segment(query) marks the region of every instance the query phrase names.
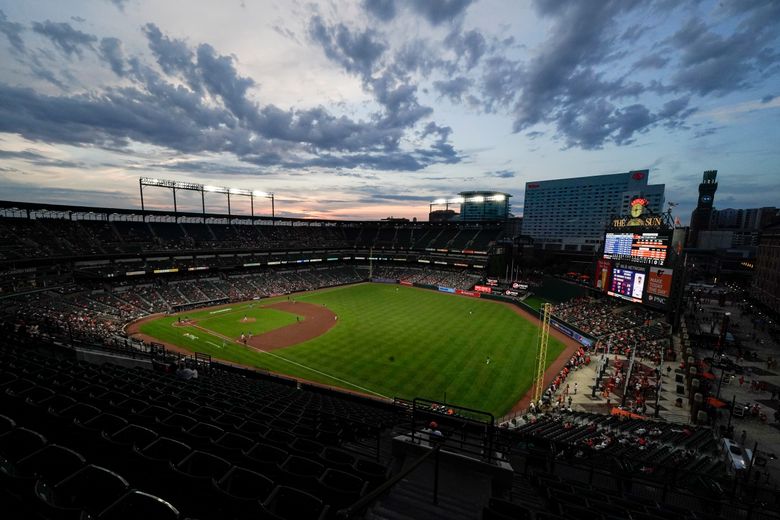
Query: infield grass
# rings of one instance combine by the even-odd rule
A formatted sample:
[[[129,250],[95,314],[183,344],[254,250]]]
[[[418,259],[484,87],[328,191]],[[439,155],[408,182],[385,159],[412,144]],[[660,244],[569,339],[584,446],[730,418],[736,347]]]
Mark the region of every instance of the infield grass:
[[[339,316],[337,324],[323,335],[303,343],[268,353],[252,351],[236,343],[230,343],[201,329],[171,326],[176,317],[164,317],[142,325],[142,332],[191,350],[210,354],[214,357],[345,388],[391,397],[422,397],[449,402],[490,412],[497,416],[505,414],[530,388],[534,369],[538,327],[506,306],[499,303],[397,285],[360,284],[295,295],[296,300],[326,306]],[[260,325],[276,328],[295,321],[294,315],[261,307],[285,297],[247,304],[231,305],[231,314],[215,318],[211,311],[187,312],[188,317],[199,320],[199,326],[222,333],[245,315],[256,318],[256,334],[261,332]],[[548,364],[564,350],[563,344],[551,336],[548,349]]]

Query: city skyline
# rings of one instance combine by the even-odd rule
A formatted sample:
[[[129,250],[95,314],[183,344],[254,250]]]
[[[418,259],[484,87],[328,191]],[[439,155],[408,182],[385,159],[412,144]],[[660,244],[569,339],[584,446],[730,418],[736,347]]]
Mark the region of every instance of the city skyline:
[[[776,146],[780,96],[780,4],[771,1],[674,3],[670,2],[512,2],[457,0],[368,0],[346,3],[232,1],[216,9],[210,1],[189,2],[185,14],[175,4],[132,0],[16,3],[0,0],[0,191],[6,200],[139,208],[138,177],[152,177],[275,192],[277,216],[359,219],[398,217],[426,219],[430,202],[468,190],[494,190],[512,194],[512,212],[522,216],[525,182],[649,169],[653,184],[666,184],[665,201],[676,203],[673,214],[688,224],[703,170],[718,169],[717,209],[775,206],[780,197],[780,149]],[[157,189],[145,200],[148,208],[170,208],[169,194]],[[208,210],[226,211],[224,199],[210,196]],[[200,199],[184,197],[182,207],[199,208]]]

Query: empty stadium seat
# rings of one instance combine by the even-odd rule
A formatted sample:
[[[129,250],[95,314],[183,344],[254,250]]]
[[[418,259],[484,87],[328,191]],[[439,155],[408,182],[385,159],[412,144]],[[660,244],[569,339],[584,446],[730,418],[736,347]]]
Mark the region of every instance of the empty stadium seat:
[[[184,432],[181,439],[195,449],[204,448],[210,445],[224,434],[224,430],[218,427],[208,423],[198,422]]]
[[[246,453],[247,464],[253,469],[272,478],[276,478],[279,474],[281,465],[286,461],[289,455],[288,452],[275,446],[263,443],[258,443]]]
[[[387,478],[387,468],[380,464],[362,459],[357,459],[354,465],[354,473],[365,480],[369,485],[369,489],[372,489],[384,483]]]
[[[34,483],[39,480],[52,484],[58,482],[85,465],[86,461],[81,455],[67,448],[54,444],[49,444],[29,454],[12,465],[8,464],[0,464],[0,470],[11,488],[17,493],[32,496]]]
[[[210,445],[211,452],[228,460],[235,464],[242,463],[245,457],[244,453],[250,451],[255,444],[254,440],[246,436],[230,432],[226,432]]]
[[[46,438],[42,435],[36,432],[23,427],[17,427],[8,431],[0,436],[0,465],[4,465],[15,466],[17,462],[43,447],[47,442]]]
[[[206,513],[216,506],[213,499],[213,492],[212,481],[221,479],[232,466],[229,462],[221,458],[206,452],[195,450],[177,464],[171,466],[172,478],[168,485],[165,496],[176,497],[173,501],[184,512],[193,516],[209,517]]]
[[[318,458],[324,447],[321,443],[307,438],[300,437],[296,437],[292,442],[288,444],[288,450],[290,453],[310,458]]]
[[[319,479],[320,489],[320,494],[324,502],[328,504],[333,508],[338,509],[344,508],[352,504],[360,498],[366,488],[366,482],[350,473],[328,468]]]
[[[302,519],[321,520],[327,517],[329,508],[318,499],[305,491],[282,485],[276,487],[268,498],[262,505],[262,513],[261,518],[269,520],[297,520]]]
[[[222,505],[215,516],[219,518],[256,518],[261,511],[260,503],[268,498],[274,487],[274,482],[265,476],[242,467],[234,466],[222,477],[214,482],[214,486],[218,494],[222,496]]]
[[[342,450],[331,447],[325,447],[320,454],[320,458],[327,466],[349,472],[354,471],[354,465],[356,460],[354,456]]]
[[[0,435],[1,435],[11,430],[16,427],[15,421],[9,417],[5,415],[0,415]]]
[[[145,490],[150,491],[154,494],[159,494],[160,490],[168,489],[164,485],[169,473],[169,469],[172,464],[178,464],[192,451],[190,447],[178,441],[165,437],[159,437],[143,448],[136,447],[132,448],[132,454],[123,473],[134,483],[143,482]],[[161,497],[168,500],[169,496],[165,495]]]
[[[35,492],[40,502],[45,515],[54,518],[77,518],[82,510],[95,517],[108,506],[126,493],[129,487],[127,481],[115,473],[107,469],[93,465],[87,465],[54,485],[40,479],[36,484]]]
[[[157,421],[153,429],[162,435],[178,438],[181,438],[186,430],[197,424],[197,421],[191,417],[177,413],[174,413],[161,420]]]
[[[319,487],[318,480],[325,470],[324,466],[318,462],[307,458],[295,455],[290,455],[286,461],[280,467],[280,479],[287,485],[312,492],[316,493]]]
[[[172,505],[166,501],[158,497],[136,490],[132,490],[119,498],[100,513],[97,520],[136,520],[140,519],[155,520],[177,520],[180,516],[178,510]]]
[[[264,435],[264,441],[269,444],[272,444],[285,450],[289,444],[296,438],[292,433],[275,429],[271,429]]]

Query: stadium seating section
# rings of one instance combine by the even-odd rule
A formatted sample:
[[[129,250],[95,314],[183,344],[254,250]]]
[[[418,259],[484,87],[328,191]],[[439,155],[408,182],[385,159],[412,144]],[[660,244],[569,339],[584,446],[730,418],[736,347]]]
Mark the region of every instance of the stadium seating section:
[[[319,225],[303,226],[280,220],[277,224],[223,223],[178,222],[172,217],[161,217],[157,220],[142,221],[139,216],[131,216],[126,220],[78,220],[47,218],[0,218],[0,260],[55,257],[82,256],[104,254],[209,249],[289,250],[293,249],[358,248],[385,250],[434,250],[455,251],[472,250],[485,252],[504,234],[501,226],[431,226],[426,223],[385,224],[372,223],[337,226]]]
[[[360,453],[342,448],[392,424],[394,415],[388,407],[297,388],[293,385],[228,373],[202,374],[196,380],[183,381],[168,373],[110,365],[91,365],[11,347],[0,350],[0,458],[1,500],[4,511],[27,510],[30,518],[77,518],[80,510],[99,518],[325,518],[329,508],[342,509],[385,481],[389,468]]]

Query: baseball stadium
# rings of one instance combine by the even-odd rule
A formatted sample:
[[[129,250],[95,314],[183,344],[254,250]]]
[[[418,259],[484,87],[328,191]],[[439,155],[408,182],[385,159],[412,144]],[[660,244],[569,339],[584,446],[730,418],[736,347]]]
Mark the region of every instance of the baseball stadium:
[[[633,220],[617,218],[605,232],[603,249],[594,255],[547,254],[515,234],[505,220],[420,222],[404,220],[340,221],[254,215],[240,215],[178,209],[145,209],[143,188],[215,191],[200,184],[142,178],[140,210],[0,201],[0,310],[3,314],[0,374],[0,496],[8,511],[26,511],[27,518],[374,519],[722,518],[773,518],[774,494],[744,478],[754,461],[726,447],[711,419],[724,402],[708,395],[712,362],[695,358],[689,344],[725,341],[725,335],[676,318],[687,303],[673,224],[662,218],[638,218],[644,207],[631,208]],[[269,195],[230,189],[226,193],[252,197]]]

